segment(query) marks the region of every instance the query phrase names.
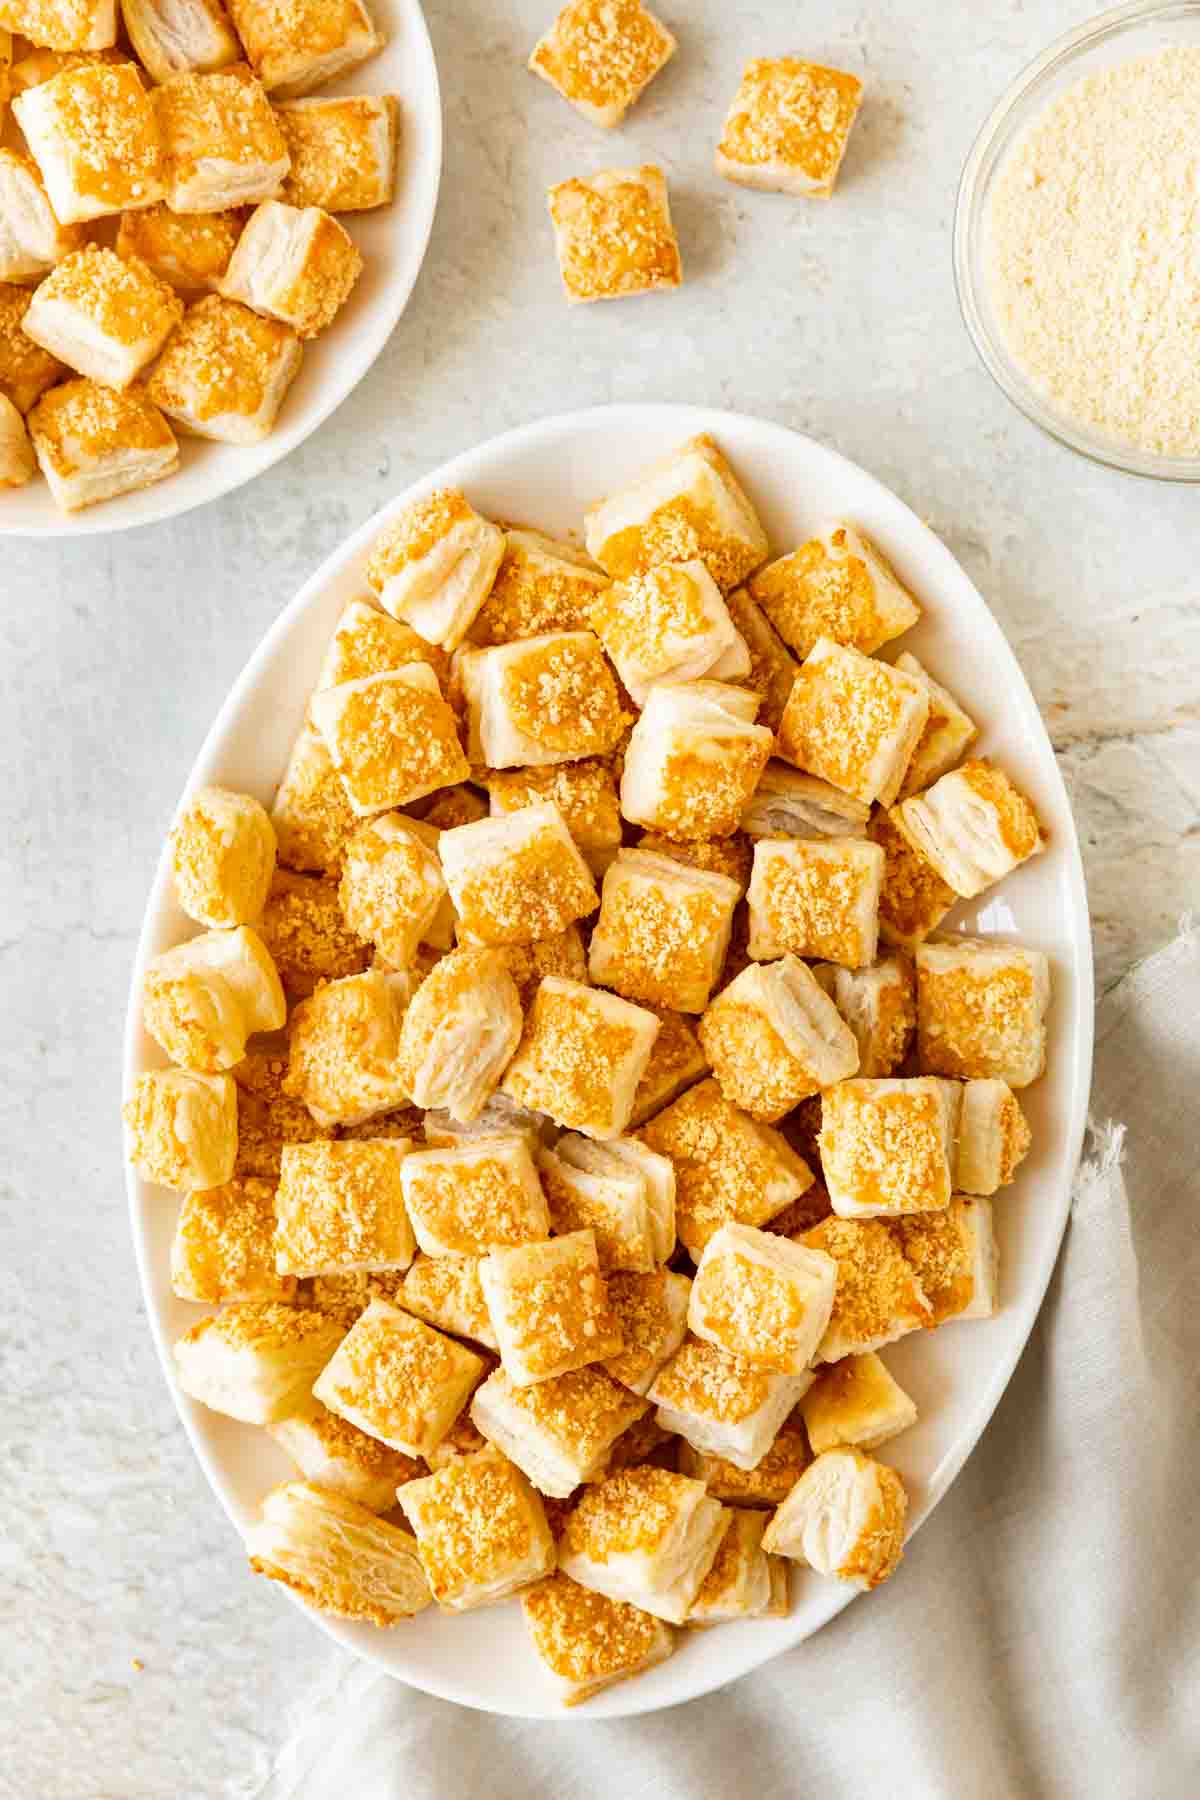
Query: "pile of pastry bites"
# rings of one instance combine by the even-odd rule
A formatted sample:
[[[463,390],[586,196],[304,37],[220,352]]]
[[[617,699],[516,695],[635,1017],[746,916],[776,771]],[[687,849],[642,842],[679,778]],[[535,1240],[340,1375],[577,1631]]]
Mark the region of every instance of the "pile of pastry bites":
[[[906,1333],[993,1313],[998,1283],[990,1197],[1011,1179],[1030,1141],[1016,1093],[1043,1070],[1048,960],[1018,943],[934,934],[958,896],[976,896],[1043,847],[1035,811],[998,766],[969,756],[976,725],[915,657],[876,658],[922,611],[865,533],[844,522],[774,560],[752,503],[714,441],[696,437],[587,512],[586,550],[480,516],[461,492],[440,489],[398,511],[365,560],[364,590],[339,619],[271,814],[250,796],[205,787],[182,810],[170,846],[178,902],[202,930],[148,964],[144,1023],[171,1063],[139,1076],[126,1110],[131,1158],[146,1180],[183,1192],[171,1267],[175,1293],[210,1307],[174,1349],[180,1386],[207,1407],[267,1429],[298,1467],[247,1532],[252,1565],[332,1614],[389,1625],[430,1603],[463,1611],[519,1592],[536,1652],[572,1702],[671,1653],[672,1629],[786,1611],[789,1559],[864,1588],[885,1580],[900,1558],[907,1502],[900,1476],[872,1454],[917,1416],[879,1352]]]
[[[393,96],[311,97],[315,89],[375,55],[384,41],[361,0],[120,0],[65,0],[0,0],[0,488],[24,485],[39,465],[61,510],[71,512],[160,481],[180,466],[175,430],[242,446],[270,434],[308,342],[329,327],[350,293],[363,265],[354,241],[333,214],[363,211],[391,201],[395,180],[397,105]]]

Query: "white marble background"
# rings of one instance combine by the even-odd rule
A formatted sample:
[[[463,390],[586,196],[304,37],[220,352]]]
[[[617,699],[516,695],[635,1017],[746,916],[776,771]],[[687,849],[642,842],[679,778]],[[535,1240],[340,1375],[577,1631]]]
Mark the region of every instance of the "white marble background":
[[[447,152],[441,206],[424,272],[393,344],[359,390],[300,453],[237,495],[173,524],[71,545],[0,543],[0,970],[0,1124],[5,1188],[0,1251],[0,1794],[13,1800],[182,1800],[248,1791],[323,1646],[301,1616],[245,1569],[174,1417],[146,1333],[127,1234],[118,1129],[120,1035],[130,961],[153,863],[188,766],[225,691],[265,628],[321,557],[400,486],[459,449],[506,427],[574,405],[643,397],[731,405],[814,433],[872,469],[941,531],[989,599],[1029,673],[1072,788],[1087,865],[1102,986],[1163,939],[1200,884],[1200,494],[1094,468],[1036,434],[989,385],[959,324],[948,240],[957,175],[974,132],[1002,87],[1052,36],[1096,10],[1080,0],[824,0],[659,0],[682,50],[619,135],[606,140],[521,67],[555,0],[427,0],[445,94]],[[827,206],[746,193],[710,174],[711,147],[744,57],[792,50],[859,69],[870,88],[835,201]],[[680,294],[568,312],[560,298],[542,192],[549,181],[616,161],[654,159],[669,172],[688,279]]]

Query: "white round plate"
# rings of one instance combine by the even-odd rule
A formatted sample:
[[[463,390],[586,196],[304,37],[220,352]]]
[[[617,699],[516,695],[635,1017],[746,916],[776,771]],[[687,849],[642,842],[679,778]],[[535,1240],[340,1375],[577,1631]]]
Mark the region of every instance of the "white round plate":
[[[330,558],[277,620],[228,697],[192,772],[188,789],[215,780],[271,800],[336,619],[346,603],[364,592],[363,566],[368,547],[390,512],[434,486],[459,485],[483,513],[525,522],[561,535],[580,531],[584,507],[687,437],[711,431],[750,490],[777,553],[789,549],[832,518],[849,517],[867,530],[927,608],[920,626],[904,639],[982,724],[982,750],[995,754],[1034,800],[1048,833],[1048,849],[978,903],[957,908],[948,924],[1017,938],[1050,954],[1054,976],[1047,1073],[1023,1098],[1035,1145],[1014,1186],[997,1198],[1003,1304],[995,1318],[913,1335],[887,1351],[887,1361],[919,1407],[920,1423],[886,1447],[909,1488],[914,1529],[945,1493],[994,1411],[1034,1323],[1059,1247],[1083,1133],[1091,1067],[1093,1001],[1089,921],[1080,859],[1068,800],[1035,701],[995,619],[947,549],[901,501],[839,454],[775,424],[699,408],[630,404],[548,419],[502,436],[450,462],[367,523]],[[389,1632],[317,1620],[338,1641],[414,1687],[475,1707],[512,1715],[560,1717],[558,1701],[527,1643],[517,1603],[454,1618],[429,1611]],[[237,1527],[249,1521],[262,1494],[291,1470],[266,1434],[195,1405],[174,1387],[169,1346],[201,1314],[171,1293],[167,1263],[178,1201],[130,1175],[129,1189],[133,1230],[148,1312],[181,1418],[217,1495]],[[848,1589],[796,1570],[792,1613],[786,1620],[742,1623],[682,1636],[676,1655],[647,1674],[600,1694],[583,1709],[590,1718],[644,1712],[685,1701],[733,1679],[810,1635],[848,1602]],[[142,1029],[136,997],[145,959],[194,930],[174,904],[164,857],[151,895],[134,974],[125,1053],[125,1080],[163,1060]]]
[[[163,482],[73,514],[60,513],[41,477],[0,496],[0,534],[27,537],[70,537],[109,533],[174,517],[222,496],[254,479],[300,445],[356,387],[386,345],[405,309],[423,261],[434,218],[442,162],[442,119],[437,67],[419,0],[371,0],[371,12],[388,39],[380,54],[318,94],[396,94],[400,105],[396,193],[391,205],[341,217],[363,256],[363,271],[349,299],[328,332],[306,347],[301,369],[287,395],[275,430],[257,446],[233,446],[179,434],[181,457],[179,470]]]

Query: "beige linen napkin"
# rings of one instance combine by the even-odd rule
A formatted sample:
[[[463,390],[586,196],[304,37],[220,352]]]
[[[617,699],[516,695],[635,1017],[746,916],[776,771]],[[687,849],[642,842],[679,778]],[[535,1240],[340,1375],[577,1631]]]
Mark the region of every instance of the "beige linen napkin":
[[[1172,945],[1131,973],[1099,1006],[1093,1105],[1093,1126],[1059,1266],[1035,1331],[995,1419],[944,1502],[912,1543],[899,1575],[875,1596],[855,1604],[816,1637],[720,1693],[644,1719],[549,1724],[497,1719],[425,1697],[339,1653],[300,1712],[260,1800],[669,1800],[696,1796],[783,1800],[808,1793],[829,1800],[1194,1800],[1200,1793],[1200,1130],[1200,937],[1189,925]]]

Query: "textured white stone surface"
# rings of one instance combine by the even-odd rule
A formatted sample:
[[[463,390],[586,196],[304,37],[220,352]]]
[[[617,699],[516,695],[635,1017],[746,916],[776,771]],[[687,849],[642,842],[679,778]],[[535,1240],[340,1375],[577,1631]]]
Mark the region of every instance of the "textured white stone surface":
[[[0,1718],[0,1793],[15,1800],[180,1800],[251,1791],[288,1705],[324,1650],[300,1614],[248,1574],[173,1416],[145,1328],[127,1234],[117,1123],[120,1035],[130,959],[155,855],[188,766],[223,695],[262,632],[319,559],[405,481],[483,436],[568,406],[643,397],[725,404],[809,430],[870,468],[936,526],[972,573],[1013,641],[1043,706],[1074,796],[1088,869],[1102,985],[1162,940],[1200,887],[1200,588],[1196,494],[1095,469],[1036,434],[988,384],[959,322],[948,240],[957,175],[974,131],[1004,84],[1050,37],[1095,10],[1084,0],[878,0],[841,6],[660,0],[682,43],[678,57],[617,135],[598,133],[522,68],[555,0],[428,0],[445,95],[447,152],[440,216],[412,305],[384,359],[322,432],[293,458],[236,496],[171,525],[73,545],[0,543],[0,956],[0,1121],[6,1200],[0,1220]],[[736,190],[710,174],[712,144],[745,56],[790,51],[842,63],[864,73],[870,93],[833,203],[811,204]],[[681,293],[569,312],[561,301],[542,194],[547,182],[617,161],[659,160],[670,176],[687,274]]]

